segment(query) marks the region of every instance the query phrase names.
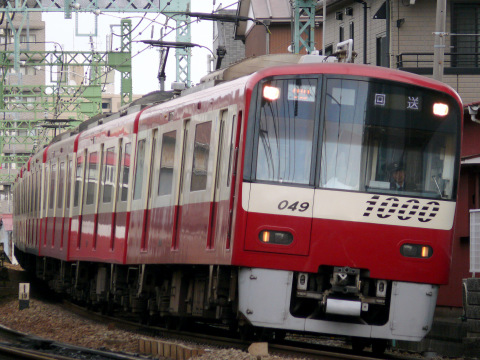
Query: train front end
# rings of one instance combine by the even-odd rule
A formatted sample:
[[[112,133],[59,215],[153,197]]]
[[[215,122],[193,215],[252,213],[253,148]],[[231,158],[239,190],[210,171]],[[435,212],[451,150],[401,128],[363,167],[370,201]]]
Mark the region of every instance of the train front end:
[[[234,262],[241,266],[239,278],[239,310],[247,322],[255,326],[343,335],[356,338],[395,339],[418,341],[430,331],[439,284],[447,284],[450,264],[459,160],[462,107],[457,94],[447,86],[415,75],[372,67],[341,64],[304,65],[296,74],[287,68],[260,73],[253,87],[244,139],[243,176],[241,203],[237,209]]]

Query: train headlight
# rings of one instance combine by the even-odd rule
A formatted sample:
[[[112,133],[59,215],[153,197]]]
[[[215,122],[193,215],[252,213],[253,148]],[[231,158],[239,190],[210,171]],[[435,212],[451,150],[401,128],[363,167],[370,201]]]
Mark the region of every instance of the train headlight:
[[[291,233],[287,232],[268,230],[264,230],[259,233],[259,238],[262,243],[270,244],[285,245],[290,245],[293,241],[293,236]]]
[[[426,245],[410,244],[405,244],[401,246],[400,251],[402,255],[406,257],[421,258],[430,258],[433,254],[433,250],[430,246]]]
[[[447,104],[441,103],[435,103],[433,106],[433,111],[434,115],[442,117],[448,115],[449,111],[449,107]]]
[[[280,95],[280,89],[276,87],[266,85],[263,89],[263,97],[267,100],[274,101],[278,99]]]

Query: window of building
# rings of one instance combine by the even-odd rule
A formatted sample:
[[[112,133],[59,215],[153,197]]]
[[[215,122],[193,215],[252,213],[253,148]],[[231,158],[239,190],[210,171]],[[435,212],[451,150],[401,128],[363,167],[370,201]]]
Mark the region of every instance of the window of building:
[[[343,42],[344,40],[344,27],[342,24],[339,28],[339,42]]]
[[[377,37],[376,42],[376,65],[378,66],[389,67],[388,43],[386,36],[382,36],[384,37]]]
[[[458,35],[453,37],[453,50],[452,67],[480,67],[480,36],[477,35],[480,33],[480,2],[468,4],[462,3],[453,3],[452,28],[452,33],[461,34],[469,34],[467,35]]]
[[[350,39],[354,40],[354,23],[353,21],[349,23],[349,39]],[[353,47],[355,44],[355,40],[353,43]]]

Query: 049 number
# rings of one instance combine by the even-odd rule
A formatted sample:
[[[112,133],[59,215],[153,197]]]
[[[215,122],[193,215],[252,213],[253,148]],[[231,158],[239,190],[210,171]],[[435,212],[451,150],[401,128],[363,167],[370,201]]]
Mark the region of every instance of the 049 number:
[[[306,211],[309,207],[310,204],[307,202],[300,203],[299,201],[296,201],[291,204],[286,200],[282,200],[278,205],[278,209],[281,210],[285,210],[287,209],[293,211],[297,211],[302,212]]]

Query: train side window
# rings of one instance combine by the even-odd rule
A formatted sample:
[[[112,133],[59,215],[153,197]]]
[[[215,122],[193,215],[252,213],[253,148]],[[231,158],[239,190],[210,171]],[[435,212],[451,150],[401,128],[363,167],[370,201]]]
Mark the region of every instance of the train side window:
[[[57,208],[59,208],[59,209],[63,207],[63,197],[65,178],[65,162],[61,162],[59,168],[59,180],[58,187],[57,204]]]
[[[231,132],[230,137],[230,149],[228,166],[227,179],[227,187],[230,187],[231,177],[231,171],[233,158],[234,154],[235,146],[236,145],[234,139],[236,120],[235,114],[232,118]]]
[[[49,209],[53,209],[54,207],[54,198],[55,190],[56,170],[56,164],[52,164],[51,168],[50,183],[50,192],[49,205]]]
[[[74,203],[74,207],[77,207],[79,204],[79,199],[81,190],[82,182],[82,172],[83,160],[83,156],[79,156],[77,160],[77,164],[75,174],[75,182]]]
[[[141,198],[143,182],[144,165],[145,159],[146,139],[138,140],[137,147],[137,151],[136,166],[135,177],[134,188],[133,199],[136,200]]]
[[[197,125],[196,128],[194,145],[192,170],[191,181],[191,187],[190,191],[194,191],[205,190],[207,185],[208,164],[210,148],[210,141],[212,122],[208,121]]]
[[[103,203],[108,203],[112,201],[116,168],[116,155],[114,147],[111,147],[106,150],[105,159],[103,166],[103,184],[102,182],[103,190]]]
[[[71,181],[71,174],[72,164],[72,160],[69,160],[67,164],[66,181],[66,187],[67,185],[66,192],[66,209],[69,209],[70,207],[70,202],[71,186],[72,182]],[[68,216],[68,214],[65,215]]]
[[[88,163],[88,172],[86,182],[87,188],[87,192],[85,202],[86,205],[90,205],[94,203],[95,196],[96,186],[98,179],[98,152],[93,152],[89,154]]]
[[[160,166],[158,188],[158,196],[167,195],[172,193],[173,178],[174,166],[175,152],[176,142],[176,131],[172,131],[164,134],[163,133],[162,144]]]
[[[123,158],[123,169],[122,184],[121,201],[126,201],[128,197],[128,190],[129,174],[130,170],[131,148],[131,143],[127,143],[126,145],[125,143],[125,148]]]

